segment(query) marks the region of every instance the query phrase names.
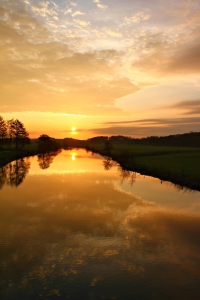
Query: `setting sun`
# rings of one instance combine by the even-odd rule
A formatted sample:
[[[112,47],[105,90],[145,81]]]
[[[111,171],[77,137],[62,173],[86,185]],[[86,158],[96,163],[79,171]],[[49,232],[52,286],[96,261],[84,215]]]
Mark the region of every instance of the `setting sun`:
[[[74,133],[76,131],[76,127],[72,127],[71,129]]]

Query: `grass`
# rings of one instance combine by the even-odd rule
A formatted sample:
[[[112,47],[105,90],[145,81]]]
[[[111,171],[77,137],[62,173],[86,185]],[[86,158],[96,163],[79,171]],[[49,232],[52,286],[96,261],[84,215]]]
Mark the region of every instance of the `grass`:
[[[186,147],[182,147],[162,146],[155,146],[127,144],[115,144],[113,145],[112,146],[112,154],[116,155],[120,154],[123,150],[123,152],[132,153],[133,155],[140,156],[153,155],[166,154],[170,153],[197,152],[199,151],[199,148]],[[105,147],[103,143],[95,144],[90,143],[92,144],[88,144],[88,147],[97,151],[104,151]]]
[[[3,166],[8,163],[14,160],[24,157],[28,156],[32,156],[38,154],[37,145],[38,144],[34,141],[35,142],[31,142],[31,144],[25,146],[24,148],[17,150],[13,147],[11,147],[11,149],[6,148],[0,149],[0,167]]]
[[[200,148],[184,147],[150,146],[145,145],[117,144],[112,145],[110,153],[106,153],[104,143],[101,144],[94,144],[88,145],[88,148],[92,150],[101,154],[110,156],[113,159],[120,163],[121,166],[126,169],[139,172],[142,174],[150,175],[159,178],[163,180],[167,180],[180,185],[188,187],[193,189],[200,190]]]
[[[152,156],[138,157],[137,162],[141,165],[148,165],[149,168],[156,171],[161,170],[165,170],[169,172],[180,172],[185,175],[189,176],[193,176],[200,177],[200,152],[190,152],[192,153],[187,153],[171,154]]]

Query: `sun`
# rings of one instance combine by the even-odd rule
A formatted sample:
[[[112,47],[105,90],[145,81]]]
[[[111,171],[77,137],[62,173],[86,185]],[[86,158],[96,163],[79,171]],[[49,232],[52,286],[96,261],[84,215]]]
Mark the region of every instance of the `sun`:
[[[76,131],[76,127],[72,127],[71,129],[73,133],[74,132]]]

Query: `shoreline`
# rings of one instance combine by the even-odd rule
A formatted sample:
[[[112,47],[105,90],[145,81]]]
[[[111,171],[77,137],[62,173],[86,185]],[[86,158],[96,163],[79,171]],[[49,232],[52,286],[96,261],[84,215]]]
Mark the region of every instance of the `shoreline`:
[[[123,158],[121,159],[120,155],[110,153],[108,156],[105,152],[106,151],[98,150],[93,148],[87,147],[86,149],[90,151],[101,155],[106,158],[110,158],[114,161],[118,163],[124,170],[126,170],[139,173],[142,175],[151,176],[159,179],[162,181],[167,181],[179,186],[182,188],[186,188],[192,190],[194,190],[200,192],[200,181],[197,177],[193,176],[188,176],[181,172],[171,172],[163,169],[159,170],[154,170],[149,166],[139,162],[137,158],[139,157],[135,157],[134,160],[129,161],[128,159],[126,160]]]
[[[193,190],[200,191],[200,181],[197,177],[185,175],[183,172],[171,172],[167,170],[161,168],[160,170],[154,170],[149,166],[145,164],[138,161],[138,157],[134,157],[134,159],[130,159],[129,157],[123,157],[119,155],[115,154],[107,153],[107,154],[102,150],[98,150],[92,147],[80,147],[89,151],[100,154],[103,157],[110,158],[114,161],[118,163],[123,169],[139,173],[142,175],[151,176],[159,179],[162,181],[168,181],[183,188],[184,187]],[[9,163],[13,161],[21,158],[34,156],[40,153],[37,149],[26,149],[22,150],[17,150],[19,151],[11,150],[4,150],[0,152],[1,156],[0,157],[0,167],[2,167]],[[4,153],[7,155],[2,155]]]
[[[39,154],[39,152],[34,150],[23,150],[17,151],[5,150],[1,152],[0,151],[1,156],[0,157],[0,167],[2,167],[11,162],[21,158],[34,156],[35,155]],[[7,152],[7,155],[2,155],[2,153],[6,153]],[[9,152],[11,153],[8,154],[8,152]]]

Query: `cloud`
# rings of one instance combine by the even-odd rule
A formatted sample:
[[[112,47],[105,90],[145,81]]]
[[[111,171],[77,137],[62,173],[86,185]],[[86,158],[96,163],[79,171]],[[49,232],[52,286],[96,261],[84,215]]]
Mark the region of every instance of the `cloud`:
[[[100,0],[93,0],[93,1],[97,6],[99,8],[105,10],[108,6],[104,4],[102,4]]]
[[[191,7],[186,10],[180,11],[176,10],[176,18],[173,14],[175,13],[170,8],[165,12],[165,16],[168,15],[168,24],[160,24],[160,26],[150,26],[143,29],[143,32],[139,30],[136,41],[131,48],[134,54],[136,53],[136,58],[131,65],[143,72],[147,72],[158,78],[162,76],[163,78],[167,76],[172,77],[183,76],[187,76],[191,74],[200,74],[200,45],[199,41],[200,37],[200,24],[199,26],[200,14],[196,7]],[[152,14],[150,21],[161,23],[156,16]],[[140,54],[136,51],[140,50]]]
[[[188,46],[186,45],[183,49],[179,49],[175,54],[170,57],[169,61],[170,62],[166,64],[166,69],[165,67],[164,71],[172,73],[172,72],[177,73],[186,74],[191,73],[196,73],[200,74],[200,44],[193,44]]]
[[[105,122],[102,124],[111,125],[116,125],[118,124],[123,125],[128,124],[132,124],[136,123],[142,125],[151,125],[155,124],[156,125],[166,125],[185,124],[190,124],[194,123],[196,124],[200,123],[200,117],[195,117],[197,118],[191,117],[193,118],[188,118],[166,119],[157,118],[153,119],[141,119],[135,120],[121,121],[117,121]]]
[[[108,35],[119,38],[122,37],[122,33],[120,32],[109,29],[110,30],[105,31],[109,34]]]
[[[137,12],[137,13],[133,15],[130,17],[125,17],[124,20],[126,24],[137,23],[138,23],[149,20],[151,16],[149,15],[151,14],[146,14],[143,12]]]
[[[104,127],[97,128],[95,129],[91,129],[92,132],[97,135],[122,135],[136,137],[144,137],[154,135],[159,136],[163,136],[173,134],[179,134],[192,131],[200,131],[200,117],[193,118],[192,118],[162,119],[142,119],[138,120],[106,122],[103,123]],[[107,125],[113,125],[108,127]]]
[[[75,2],[70,2],[71,5],[75,7],[76,5],[77,7],[77,3]]]
[[[81,113],[113,115],[131,114],[137,100],[134,96],[128,104],[124,101],[125,105],[116,107],[119,98],[133,94],[145,85],[152,84],[156,85],[167,77],[176,76],[188,76],[192,74],[199,74],[199,36],[199,14],[194,2],[190,2],[190,8],[184,0],[184,10],[180,1],[170,4],[162,2],[141,0],[134,3],[129,0],[121,1],[107,1],[108,10],[97,9],[97,5],[104,5],[104,1],[69,2],[29,1],[29,4],[19,0],[13,1],[4,1],[1,5],[0,33],[1,51],[0,55],[1,73],[0,87],[2,92],[1,97],[1,107],[2,111],[26,110],[31,109],[44,111],[46,109],[76,113],[76,109]],[[148,98],[148,90],[143,89],[144,93],[140,103],[150,102],[154,108],[154,95]],[[194,114],[199,112],[198,106],[184,112],[186,114]],[[184,99],[184,91],[182,91],[183,97],[177,97],[176,101]],[[156,98],[160,100],[160,95],[156,94]],[[174,100],[173,96],[169,95],[169,99]],[[191,95],[192,100],[196,97]]]
[[[107,8],[107,5],[105,5],[101,3],[97,3],[97,7],[104,10]]]
[[[64,15],[69,14],[73,13],[72,12],[72,8],[68,8],[68,9],[63,11]]]
[[[32,5],[31,6],[32,11],[41,16],[42,17],[46,17],[47,14],[50,14],[48,9],[49,3],[50,2],[37,2],[39,3],[35,3]]]
[[[97,51],[80,53],[70,49],[70,44],[61,42],[54,39],[54,35],[46,28],[25,9],[17,10],[10,13],[10,7],[5,6],[1,13],[8,15],[8,18],[2,21],[0,27],[1,33],[1,79],[0,83],[1,93],[1,111],[12,111],[33,110],[42,111],[47,110],[63,111],[77,113],[77,109],[81,113],[97,114],[100,111],[103,115],[103,109],[107,104],[109,108],[105,112],[109,110],[111,114],[121,113],[124,111],[115,107],[115,99],[134,92],[138,90],[138,87],[132,83],[129,79],[119,74],[116,67],[120,59],[120,55],[116,50],[106,51]],[[82,26],[86,26],[90,23],[79,20],[75,20]],[[39,4],[39,8],[46,9],[47,4]]]
[[[80,11],[76,11],[72,13],[72,17],[76,16],[77,15],[84,15],[86,14]]]
[[[181,101],[171,106],[171,108],[178,108],[182,110],[186,110],[186,111],[182,113],[188,115],[200,114],[200,100],[192,100],[188,101]]]
[[[82,27],[86,27],[90,25],[90,22],[85,21],[78,19],[74,19],[75,22]]]

